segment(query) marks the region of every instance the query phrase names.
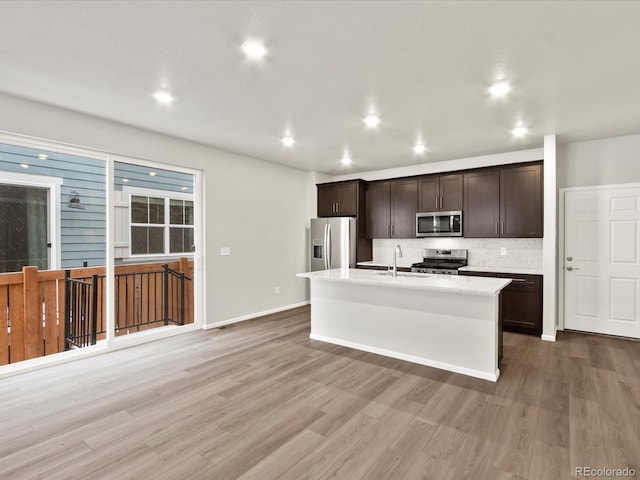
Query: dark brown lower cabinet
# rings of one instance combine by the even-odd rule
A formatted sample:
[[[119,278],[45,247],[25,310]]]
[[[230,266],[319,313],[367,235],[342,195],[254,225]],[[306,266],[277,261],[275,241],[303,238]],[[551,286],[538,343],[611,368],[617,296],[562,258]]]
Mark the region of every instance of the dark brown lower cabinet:
[[[542,276],[538,275],[505,274],[501,273],[477,272],[460,272],[461,275],[506,278],[512,278],[512,283],[501,292],[501,318],[504,330],[514,332],[540,336],[542,332]]]
[[[542,334],[542,276],[534,275],[498,274],[497,278],[512,278],[512,283],[503,290],[502,301],[502,314],[504,329],[510,331],[529,334],[539,336]]]

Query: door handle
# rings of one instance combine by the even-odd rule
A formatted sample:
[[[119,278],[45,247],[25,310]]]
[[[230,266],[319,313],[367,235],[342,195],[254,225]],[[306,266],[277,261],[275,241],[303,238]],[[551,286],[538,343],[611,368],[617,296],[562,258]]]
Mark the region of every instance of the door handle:
[[[438,196],[436,196],[435,199],[435,208],[437,211],[438,207]]]
[[[328,260],[328,224],[325,224],[324,229],[324,238],[323,247],[324,265],[324,269],[327,270],[329,269]]]
[[[441,195],[440,200],[440,209],[442,209],[443,205],[443,198]]]
[[[328,237],[328,266],[330,270],[332,267],[331,257],[332,255],[332,238],[331,225],[329,224],[327,225]]]
[[[579,268],[575,268],[571,266],[570,266],[566,267],[566,269],[567,271],[580,270]]]
[[[394,225],[391,225],[391,236],[395,235],[394,234]]]
[[[503,236],[505,232],[504,231],[504,222],[502,222],[501,225],[501,233]]]
[[[496,222],[495,229],[495,234],[498,235],[499,233],[499,222]]]

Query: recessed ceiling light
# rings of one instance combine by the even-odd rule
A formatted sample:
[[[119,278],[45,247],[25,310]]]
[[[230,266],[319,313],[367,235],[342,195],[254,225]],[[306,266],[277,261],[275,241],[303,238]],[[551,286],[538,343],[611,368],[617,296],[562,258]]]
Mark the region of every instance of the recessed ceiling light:
[[[28,169],[29,167],[29,165],[24,163],[20,164],[21,167],[25,169]]]
[[[149,174],[151,176],[156,176],[157,174],[158,173],[154,171],[150,171]]]
[[[184,191],[189,189],[189,187],[187,186],[183,186],[181,189]]]
[[[290,147],[294,145],[295,141],[293,137],[290,135],[285,135],[281,140],[282,144],[286,147]]]
[[[524,126],[517,126],[510,132],[512,133],[514,137],[521,137],[525,136],[528,132],[528,129]]]
[[[511,87],[509,83],[504,81],[494,83],[488,90],[491,95],[495,97],[502,97],[506,95],[510,91]]]
[[[259,59],[265,56],[267,52],[266,47],[261,43],[253,41],[248,41],[243,43],[241,47],[244,53],[249,57],[255,59]]]
[[[46,154],[38,154],[38,158],[41,160],[46,160],[48,159],[48,155]]]
[[[420,143],[416,143],[413,148],[414,153],[419,154],[421,154],[425,152],[426,151],[426,147],[424,144]]]
[[[169,91],[165,90],[159,90],[155,92],[154,93],[154,97],[158,103],[165,105],[171,104],[174,100],[173,96]]]
[[[127,178],[123,178],[122,181],[124,183],[128,183],[129,181],[129,179]]]
[[[371,127],[372,128],[378,126],[380,122],[380,119],[378,115],[374,114],[368,114],[363,120],[367,127]]]
[[[352,160],[348,153],[349,152],[345,152],[342,157],[341,162],[344,165],[350,165],[352,162]]]

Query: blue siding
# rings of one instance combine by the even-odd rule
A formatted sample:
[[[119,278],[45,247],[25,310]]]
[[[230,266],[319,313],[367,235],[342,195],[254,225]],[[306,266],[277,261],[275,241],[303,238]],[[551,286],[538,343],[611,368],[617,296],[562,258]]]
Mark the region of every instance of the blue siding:
[[[0,179],[3,171],[62,178],[60,205],[61,219],[61,268],[70,268],[82,266],[85,261],[91,266],[105,265],[106,235],[106,174],[104,161],[77,156],[4,144],[0,144]],[[122,190],[122,185],[174,192],[193,193],[193,175],[117,162],[114,164],[115,190]],[[69,208],[69,201],[73,195],[72,190],[79,194],[84,210]],[[38,154],[48,154],[47,160],[39,160]],[[29,169],[21,168],[22,162],[29,165]],[[157,173],[155,177],[148,174],[151,170]],[[126,183],[122,182],[123,177],[130,180]]]
[[[153,189],[172,192],[193,193],[193,175],[184,173],[118,162],[114,163],[115,190],[122,190],[123,186]],[[150,171],[156,172],[156,176],[149,175]],[[130,180],[124,184],[123,178]],[[182,190],[182,187],[188,187],[188,190]]]

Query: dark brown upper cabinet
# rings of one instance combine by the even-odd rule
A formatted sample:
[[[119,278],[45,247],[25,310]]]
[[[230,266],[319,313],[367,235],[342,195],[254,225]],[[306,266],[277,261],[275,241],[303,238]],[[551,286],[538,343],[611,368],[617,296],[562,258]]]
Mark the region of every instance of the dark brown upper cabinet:
[[[377,181],[368,183],[366,190],[365,202],[366,206],[366,238],[386,238],[390,237],[391,214],[390,197],[390,187],[391,181]]]
[[[543,236],[543,191],[542,164],[524,166],[500,169],[500,233],[502,237],[522,238]]]
[[[463,174],[464,186],[463,233],[463,237],[473,237],[488,238],[499,237],[500,207],[500,170],[479,170]]]
[[[415,238],[415,220],[417,209],[417,196],[418,186],[415,178],[370,182],[367,186],[366,195],[366,230],[367,238]]]
[[[361,187],[359,179],[354,181],[338,182],[317,185],[318,193],[318,217],[328,217],[357,216],[358,212],[358,194]]]
[[[542,163],[531,164],[473,171],[464,174],[464,185],[463,236],[482,238],[531,238],[543,236],[543,212]]]
[[[418,212],[447,211],[455,211],[463,209],[463,174],[451,174],[449,175],[431,175],[419,177],[418,182]]]

